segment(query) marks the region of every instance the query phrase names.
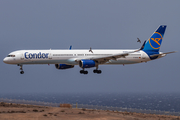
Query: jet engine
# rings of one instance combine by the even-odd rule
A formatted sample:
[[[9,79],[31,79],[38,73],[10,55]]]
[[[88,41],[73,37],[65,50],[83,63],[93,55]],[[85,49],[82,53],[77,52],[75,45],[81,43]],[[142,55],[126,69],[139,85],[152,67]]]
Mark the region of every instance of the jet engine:
[[[75,67],[73,66],[75,65],[71,65],[61,64],[55,64],[55,67],[58,69],[67,69]]]
[[[82,60],[79,62],[79,66],[82,68],[88,68],[95,67],[96,66],[96,62],[93,60]]]

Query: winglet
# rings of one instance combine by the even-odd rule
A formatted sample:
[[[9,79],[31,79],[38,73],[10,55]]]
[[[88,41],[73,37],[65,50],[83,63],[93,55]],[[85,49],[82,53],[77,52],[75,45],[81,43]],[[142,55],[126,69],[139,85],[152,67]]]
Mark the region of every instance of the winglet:
[[[143,44],[139,50],[143,50],[146,42],[146,39]]]
[[[70,51],[72,48],[72,44],[69,49]]]

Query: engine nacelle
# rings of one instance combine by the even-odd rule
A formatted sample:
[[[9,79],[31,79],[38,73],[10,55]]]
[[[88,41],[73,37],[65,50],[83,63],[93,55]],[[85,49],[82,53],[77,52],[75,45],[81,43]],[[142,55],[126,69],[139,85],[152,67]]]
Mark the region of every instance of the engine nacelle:
[[[82,60],[79,62],[79,66],[82,68],[88,68],[95,67],[96,66],[96,62],[93,60]]]
[[[67,69],[75,67],[73,66],[75,65],[71,65],[61,64],[55,64],[55,67],[58,69]]]

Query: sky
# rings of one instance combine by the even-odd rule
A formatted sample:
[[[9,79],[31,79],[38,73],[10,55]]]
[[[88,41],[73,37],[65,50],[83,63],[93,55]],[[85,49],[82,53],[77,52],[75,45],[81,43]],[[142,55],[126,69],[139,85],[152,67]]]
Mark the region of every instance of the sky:
[[[180,6],[180,0],[120,0],[25,0],[0,0],[0,68],[0,93],[83,93],[124,93],[128,92],[133,93],[144,93],[152,92],[156,93],[161,92],[169,93],[173,92],[180,93],[180,62],[179,64],[180,57],[179,52],[170,54],[163,58],[145,63],[126,65],[102,65],[98,68],[102,70],[102,74],[93,74],[93,68],[87,69],[89,72],[88,76],[78,73],[82,69],[77,65],[73,69],[61,70],[56,69],[54,65],[24,65],[23,67],[25,74],[21,75],[18,65],[10,65],[3,63],[3,58],[7,56],[10,52],[17,50],[32,49],[68,49],[71,44],[74,49],[89,49],[90,47],[93,49],[136,49],[141,47],[142,43],[141,44],[137,42],[137,37],[141,39],[141,41],[147,40],[157,28],[160,25],[167,25],[167,27],[161,47],[160,51],[166,52],[175,51],[180,51],[180,43],[179,39],[180,29]]]

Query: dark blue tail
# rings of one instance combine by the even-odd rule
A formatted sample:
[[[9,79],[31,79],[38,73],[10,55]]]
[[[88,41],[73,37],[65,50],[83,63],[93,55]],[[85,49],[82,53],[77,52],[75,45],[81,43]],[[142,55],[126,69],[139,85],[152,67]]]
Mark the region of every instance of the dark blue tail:
[[[162,25],[158,27],[158,28],[153,34],[147,41],[144,46],[143,50],[146,51],[159,52],[159,51],[163,38],[166,28],[166,25]]]

